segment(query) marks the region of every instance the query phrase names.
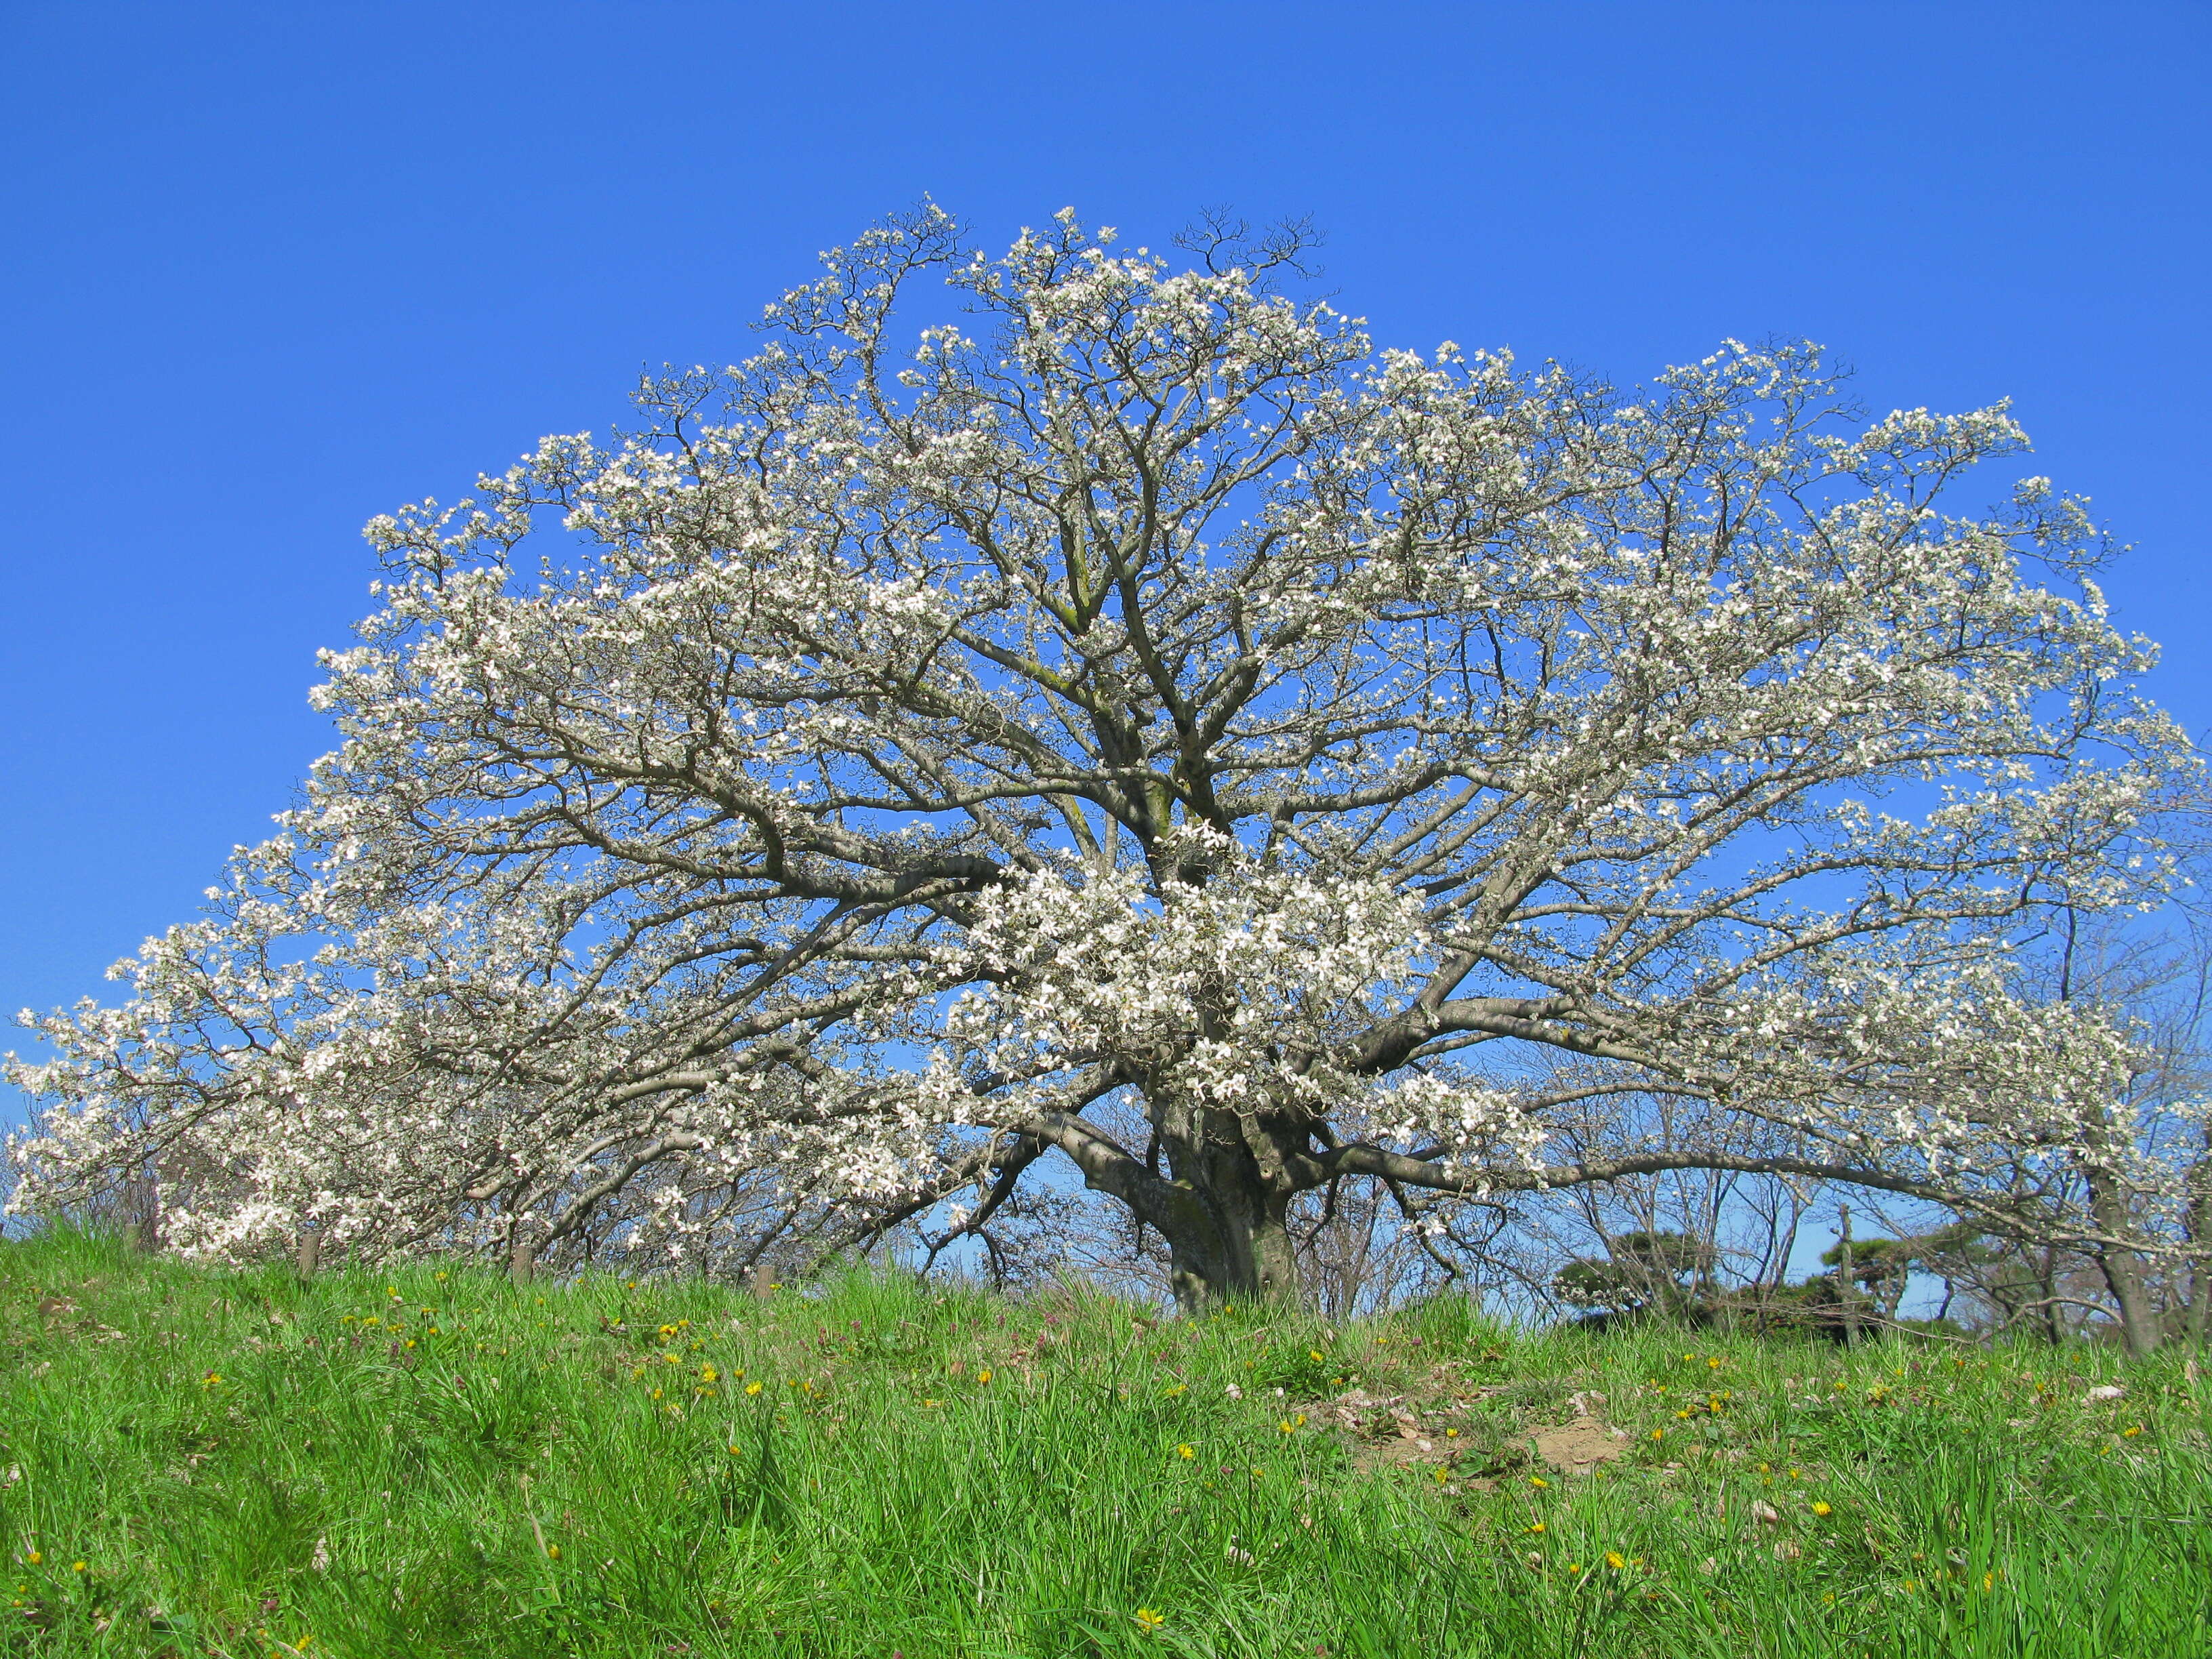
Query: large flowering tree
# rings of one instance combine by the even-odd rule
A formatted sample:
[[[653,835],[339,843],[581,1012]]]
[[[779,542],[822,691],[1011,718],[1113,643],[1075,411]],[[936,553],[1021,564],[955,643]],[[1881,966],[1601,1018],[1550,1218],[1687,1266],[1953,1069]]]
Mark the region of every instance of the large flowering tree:
[[[2160,1177],[2124,1115],[2125,1031],[2015,994],[2006,947],[2046,907],[2125,903],[2157,860],[2140,827],[2187,764],[2174,727],[2128,689],[2150,653],[2113,630],[2086,572],[2101,549],[2081,509],[2033,479],[1978,514],[1937,506],[1962,472],[2025,446],[2002,410],[1854,421],[1815,349],[1730,345],[1636,397],[1486,353],[1376,351],[1355,319],[1275,290],[1294,244],[1202,240],[1190,269],[1060,218],[988,259],[928,208],[826,256],[826,276],[770,307],[757,356],[647,386],[647,428],[610,444],[559,436],[463,505],[377,520],[383,604],[319,694],[343,734],[270,844],[242,854],[208,914],[126,964],[134,997],[40,1022],[59,1057],[16,1072],[53,1106],[19,1155],[19,1206],[60,1205],[123,1179],[157,1182],[170,1243],[236,1255],[313,1236],[328,1249],[502,1249],[525,1265],[587,1235],[674,1249],[750,1215],[873,1226],[974,1190],[972,1226],[1053,1154],[1165,1238],[1186,1300],[1291,1286],[1285,1215],[1297,1194],[1352,1176],[1381,1179],[1413,1206],[1698,1165],[1847,1181],[2024,1217],[2039,1166],[2094,1169],[2110,1202],[2067,1224],[2146,1247]],[[941,274],[961,302],[930,327],[903,320]],[[1632,1103],[1658,1099],[1697,1129],[1656,1138]]]

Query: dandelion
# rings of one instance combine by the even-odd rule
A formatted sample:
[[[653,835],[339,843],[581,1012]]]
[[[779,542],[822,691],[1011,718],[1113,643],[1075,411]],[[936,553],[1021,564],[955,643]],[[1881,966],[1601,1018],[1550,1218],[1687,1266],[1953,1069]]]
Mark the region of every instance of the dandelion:
[[[1565,1570],[1571,1574],[1579,1574],[1583,1570],[1582,1564],[1576,1562],[1570,1562],[1567,1565]]]
[[[27,1553],[23,1558],[27,1565],[34,1566],[41,1565],[44,1558],[41,1552],[34,1549]]]
[[[72,1563],[72,1571],[81,1574],[87,1571],[87,1562],[79,1559]]]
[[[548,1544],[546,1553],[549,1559],[557,1562],[561,1558],[560,1547],[556,1544]]]
[[[757,1380],[746,1385],[745,1392],[748,1396],[756,1396],[761,1394],[763,1385]]]
[[[2134,1437],[2142,1434],[2142,1429],[2141,1425],[2131,1426],[2122,1431],[2122,1437]]]
[[[1164,1389],[1164,1397],[1168,1398],[1177,1397],[1187,1392],[1188,1384],[1178,1382]]]
[[[715,1367],[710,1364],[702,1365],[700,1375],[702,1382],[712,1383],[717,1381],[719,1374]]]
[[[1530,1524],[1525,1529],[1528,1534],[1540,1534],[1546,1532],[1546,1524],[1540,1521]]]
[[[1460,1432],[1455,1427],[1446,1431],[1446,1438],[1455,1438],[1459,1437]]]
[[[1824,1518],[1832,1513],[1832,1505],[1823,1500],[1814,1502],[1811,1507],[1813,1514]]]
[[[1185,1461],[1194,1460],[1195,1455],[1194,1449],[1188,1443],[1177,1445],[1176,1453],[1179,1457]]]
[[[681,1358],[676,1353],[672,1352],[665,1352],[662,1356],[664,1362],[671,1365],[677,1365],[683,1363]]]
[[[1651,1431],[1650,1437],[1652,1441],[1656,1442],[1663,1439],[1665,1431],[1663,1429],[1656,1429]]]
[[[979,1385],[987,1385],[991,1382],[993,1373],[988,1368],[979,1370],[976,1373],[976,1380]]]
[[[1984,1572],[1982,1582],[1982,1589],[1985,1594],[1993,1589],[1995,1575],[1993,1571]]]
[[[1152,1609],[1139,1607],[1134,1616],[1135,1620],[1147,1634],[1156,1632],[1165,1623],[1164,1615]]]
[[[1548,1488],[1550,1483],[1546,1478],[1536,1475],[1530,1475],[1528,1479],[1529,1484],[1535,1488],[1541,1489]]]
[[[1605,1559],[1607,1565],[1613,1570],[1617,1571],[1624,1570],[1628,1563],[1619,1552],[1610,1551],[1606,1553]]]
[[[650,1391],[650,1398],[658,1401],[663,1397],[664,1390],[657,1386]]]
[[[1316,1350],[1309,1350],[1309,1358],[1311,1362],[1317,1364],[1324,1363],[1325,1356]]]

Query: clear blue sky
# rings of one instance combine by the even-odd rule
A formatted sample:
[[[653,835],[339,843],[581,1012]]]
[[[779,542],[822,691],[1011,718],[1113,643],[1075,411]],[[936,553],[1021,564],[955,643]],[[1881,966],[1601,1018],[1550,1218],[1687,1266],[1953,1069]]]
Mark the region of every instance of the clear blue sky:
[[[1064,205],[1154,241],[1206,205],[1314,216],[1329,233],[1328,282],[1391,343],[1501,345],[1633,380],[1732,336],[1810,335],[1856,363],[1870,404],[1956,407],[2013,396],[2050,472],[2142,548],[2110,584],[2124,620],[2166,642],[2160,694],[2196,730],[2212,726],[2205,567],[2211,6],[1898,4],[995,5],[678,3],[34,4],[0,3],[0,460],[8,606],[0,649],[0,1007],[55,1004],[100,988],[100,969],[193,906],[232,843],[258,838],[328,733],[306,706],[313,656],[367,606],[363,520],[425,493],[449,498],[549,432],[608,426],[641,366],[734,358],[763,301],[810,271],[812,253],[927,191],[995,240]]]

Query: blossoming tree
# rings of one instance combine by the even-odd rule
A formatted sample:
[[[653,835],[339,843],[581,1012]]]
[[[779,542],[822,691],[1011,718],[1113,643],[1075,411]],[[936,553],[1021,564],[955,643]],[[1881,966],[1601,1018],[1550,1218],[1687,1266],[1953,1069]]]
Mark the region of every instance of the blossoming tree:
[[[1297,1194],[1352,1176],[1384,1181],[1412,1206],[1700,1165],[1848,1181],[2002,1212],[2039,1159],[2097,1169],[2113,1202],[2077,1224],[2147,1247],[2140,1212],[2160,1181],[2113,1108],[2128,1036],[2090,1011],[2040,1009],[2013,991],[2004,945],[2043,906],[2124,903],[2157,860],[2141,826],[2188,765],[2177,731],[2129,690],[2149,649],[2114,630],[2086,573],[2103,550],[2081,507],[2034,479],[1979,514],[1937,505],[1966,471],[2025,444],[2002,410],[1853,421],[1817,350],[1732,344],[1636,397],[1497,355],[1375,351],[1357,320],[1278,291],[1297,242],[1199,239],[1188,268],[1061,217],[991,260],[926,208],[825,257],[826,275],[769,308],[757,356],[645,386],[646,428],[608,442],[557,436],[467,502],[375,520],[382,605],[318,694],[343,733],[272,843],[242,855],[210,912],[127,963],[133,997],[40,1022],[58,1057],[16,1071],[52,1108],[18,1151],[20,1206],[58,1204],[132,1176],[160,1183],[170,1243],[234,1255],[309,1237],[355,1251],[501,1248],[521,1267],[591,1233],[669,1249],[762,1213],[863,1230],[975,1191],[971,1228],[1054,1155],[1166,1239],[1185,1300],[1291,1288],[1285,1216]],[[1654,1139],[1609,1103],[1687,1101],[1701,1132]],[[904,320],[941,274],[960,303],[927,327]]]

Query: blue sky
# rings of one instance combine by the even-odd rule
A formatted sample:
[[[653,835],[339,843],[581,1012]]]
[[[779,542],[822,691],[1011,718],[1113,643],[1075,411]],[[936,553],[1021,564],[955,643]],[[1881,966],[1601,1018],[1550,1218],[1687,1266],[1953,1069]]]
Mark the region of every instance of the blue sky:
[[[0,447],[9,611],[0,643],[0,1006],[46,1006],[100,989],[100,969],[193,906],[232,843],[258,838],[328,733],[305,703],[314,659],[368,605],[364,519],[427,493],[450,498],[550,432],[607,427],[641,367],[738,356],[763,301],[810,272],[812,253],[927,191],[994,241],[1065,205],[1154,242],[1206,206],[1313,217],[1328,231],[1327,283],[1389,343],[1504,346],[1632,380],[1733,337],[1811,336],[1856,365],[1868,404],[1962,408],[2008,395],[2039,444],[2035,468],[2081,491],[2138,551],[2108,583],[2123,619],[2166,643],[2157,692],[2196,731],[2212,727],[2204,518],[2212,9],[2201,4],[1115,5],[453,4],[267,6],[0,3]]]

